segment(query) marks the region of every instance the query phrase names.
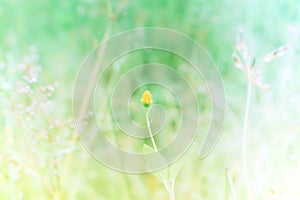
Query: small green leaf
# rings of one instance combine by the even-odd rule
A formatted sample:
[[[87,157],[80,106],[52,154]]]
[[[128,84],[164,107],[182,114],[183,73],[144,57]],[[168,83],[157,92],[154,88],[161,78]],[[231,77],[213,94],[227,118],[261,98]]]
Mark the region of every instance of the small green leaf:
[[[144,144],[143,147],[143,152],[146,153],[146,154],[155,152],[153,148],[146,144]]]

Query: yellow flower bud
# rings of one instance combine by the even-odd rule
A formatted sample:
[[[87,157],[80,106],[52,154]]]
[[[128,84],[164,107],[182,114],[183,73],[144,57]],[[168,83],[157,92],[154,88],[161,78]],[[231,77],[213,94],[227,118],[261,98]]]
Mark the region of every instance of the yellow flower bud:
[[[151,91],[146,90],[143,94],[141,101],[143,105],[147,107],[151,105],[153,101],[152,100],[152,96],[150,92]]]

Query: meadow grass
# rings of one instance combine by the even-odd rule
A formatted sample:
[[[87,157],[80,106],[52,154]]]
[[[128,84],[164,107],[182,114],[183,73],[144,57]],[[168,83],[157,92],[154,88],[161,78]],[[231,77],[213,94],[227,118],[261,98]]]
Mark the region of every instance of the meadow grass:
[[[0,84],[1,88],[0,141],[0,199],[136,199],[169,199],[162,183],[153,174],[131,175],[114,171],[103,166],[91,157],[78,141],[71,141],[76,133],[72,119],[72,88],[75,77],[84,58],[103,38],[131,28],[147,26],[156,26],[176,29],[190,36],[206,48],[215,62],[223,78],[227,100],[227,116],[222,137],[213,152],[204,160],[199,160],[197,156],[201,140],[197,140],[188,154],[184,156],[185,161],[176,179],[175,193],[176,199],[247,199],[247,191],[244,178],[244,166],[241,151],[245,155],[253,199],[300,199],[298,187],[300,178],[299,169],[299,99],[299,69],[298,65],[299,47],[299,2],[295,0],[281,1],[270,0],[264,1],[219,1],[215,0],[208,2],[197,0],[184,1],[177,0],[151,1],[94,1],[90,0],[60,1],[43,1],[33,0],[29,2],[18,0],[14,1],[2,0],[0,6]],[[262,80],[272,87],[268,90],[264,91],[252,86],[251,101],[247,123],[247,141],[243,142],[244,113],[247,102],[247,84],[240,71],[235,68],[231,56],[235,48],[236,37],[242,33],[252,52],[262,59],[264,55],[283,45],[290,46],[285,56],[276,58],[270,63],[260,63]],[[152,58],[149,51],[127,57],[122,64],[125,70],[145,59],[158,61],[178,67],[183,62],[171,55],[156,51],[158,57]],[[111,119],[108,115],[105,122],[108,135],[113,140],[119,134],[120,145],[132,151],[143,152],[143,144],[139,143],[128,147],[129,142],[122,136],[111,123]],[[210,111],[210,101],[204,94],[198,94],[203,104],[199,105],[204,119],[203,125],[207,127]],[[243,149],[247,143],[247,151]]]

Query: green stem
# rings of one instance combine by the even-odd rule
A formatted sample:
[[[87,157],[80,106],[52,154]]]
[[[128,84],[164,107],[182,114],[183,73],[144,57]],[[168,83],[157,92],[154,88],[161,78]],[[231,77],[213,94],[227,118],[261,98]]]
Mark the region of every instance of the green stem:
[[[242,154],[242,160],[244,172],[245,178],[246,183],[248,200],[251,200],[251,193],[249,177],[248,173],[246,155],[247,138],[248,120],[249,116],[249,112],[251,96],[251,80],[248,80],[247,91],[247,95],[245,113],[244,119],[243,136]]]
[[[236,197],[236,194],[232,178],[231,174],[229,170],[230,169],[226,169],[226,174],[228,182],[232,196],[232,199],[234,200],[238,199]],[[226,197],[227,199],[227,194]]]
[[[175,184],[175,179],[172,179],[169,184],[167,180],[162,181],[165,186],[167,191],[168,191],[170,200],[175,200],[174,188]],[[158,149],[154,139],[152,131],[150,126],[149,109],[148,107],[146,110],[146,118],[147,126],[150,137],[153,147],[156,153],[157,151],[158,153]]]
[[[150,125],[149,112],[148,108],[147,107],[146,114],[146,119],[148,130],[152,144],[155,151],[156,152],[158,152],[158,150],[153,136]]]
[[[169,196],[170,200],[175,200],[174,185],[175,187],[175,179],[172,179],[170,183],[166,182],[168,181],[163,181],[163,183],[165,186],[169,194]]]

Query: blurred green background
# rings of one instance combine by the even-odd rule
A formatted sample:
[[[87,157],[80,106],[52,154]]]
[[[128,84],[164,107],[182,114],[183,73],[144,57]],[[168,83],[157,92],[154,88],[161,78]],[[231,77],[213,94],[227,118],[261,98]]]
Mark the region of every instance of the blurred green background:
[[[263,81],[272,86],[270,90],[254,89],[251,100],[247,160],[254,199],[300,199],[299,187],[300,183],[299,146],[300,139],[299,118],[300,84],[299,77],[300,71],[297,60],[299,55],[300,2],[296,0],[235,1],[231,0],[220,1],[186,0],[138,0],[134,1],[60,0],[43,1],[35,0],[0,0],[0,88],[1,92],[0,137],[0,199],[139,199],[168,199],[168,195],[163,186],[153,174],[131,175],[119,173],[102,166],[87,153],[78,140],[74,142],[75,131],[72,119],[72,86],[80,66],[87,54],[105,38],[126,30],[139,27],[161,27],[173,29],[185,33],[205,47],[217,66],[223,78],[227,101],[227,111],[223,134],[214,151],[205,160],[200,160],[192,153],[187,158],[177,178],[175,188],[176,199],[232,199],[225,170],[230,169],[238,199],[246,199],[246,194],[241,161],[243,118],[246,94],[246,80],[244,74],[234,66],[232,54],[235,50],[236,38],[242,34],[251,51],[260,60],[268,53],[283,45],[288,45],[289,49],[284,56],[276,58],[270,63],[259,62]],[[209,107],[208,101],[204,100],[203,107]],[[193,148],[197,153],[197,145]]]

